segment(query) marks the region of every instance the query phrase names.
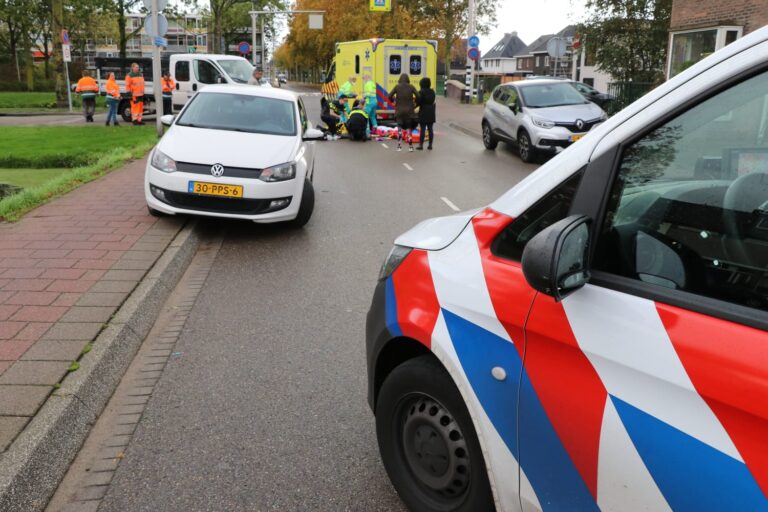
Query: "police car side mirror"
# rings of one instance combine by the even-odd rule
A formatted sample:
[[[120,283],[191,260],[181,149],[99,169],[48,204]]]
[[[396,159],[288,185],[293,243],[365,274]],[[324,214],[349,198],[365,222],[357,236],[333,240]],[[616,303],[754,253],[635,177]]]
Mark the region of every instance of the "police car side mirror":
[[[585,285],[589,279],[589,270],[587,266],[589,241],[591,219],[582,215],[574,215],[561,220],[541,231],[525,245],[522,258],[522,270],[530,286],[540,292],[553,297],[559,301]]]

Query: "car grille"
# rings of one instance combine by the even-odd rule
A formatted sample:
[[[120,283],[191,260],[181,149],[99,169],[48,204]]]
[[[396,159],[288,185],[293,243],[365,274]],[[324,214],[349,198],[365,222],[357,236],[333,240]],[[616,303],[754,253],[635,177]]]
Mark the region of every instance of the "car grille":
[[[224,172],[223,177],[256,178],[258,179],[263,169],[234,167],[224,166]],[[211,168],[213,164],[202,164],[182,162],[177,162],[176,165],[177,171],[196,174],[211,175]]]
[[[577,128],[575,123],[555,123],[555,125],[566,128],[572,132],[576,133],[580,133],[587,132],[593,127],[601,122],[601,118],[589,121],[584,121],[584,127],[580,130]]]
[[[274,211],[285,208],[290,205],[290,198],[251,199],[241,198],[238,199],[206,196],[160,189],[156,187],[158,190],[162,190],[164,197],[164,202],[172,206],[183,209],[219,213],[245,214],[252,215]],[[286,199],[289,201],[278,208],[270,208],[271,201]]]

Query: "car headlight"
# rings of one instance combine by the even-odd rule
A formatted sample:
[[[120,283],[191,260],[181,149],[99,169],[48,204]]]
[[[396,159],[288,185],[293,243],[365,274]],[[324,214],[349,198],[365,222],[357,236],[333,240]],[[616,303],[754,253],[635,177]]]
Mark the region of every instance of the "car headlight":
[[[260,180],[266,182],[272,182],[283,181],[295,178],[296,174],[296,163],[286,163],[266,168],[262,171],[259,177]]]
[[[175,161],[159,150],[155,149],[152,156],[151,163],[152,167],[164,172],[168,173],[175,172],[177,169]]]
[[[544,119],[533,117],[531,119],[534,125],[543,128],[547,129],[552,128],[555,126],[555,122]]]
[[[411,252],[412,248],[396,245],[394,245],[387,257],[384,261],[380,270],[379,276],[379,280],[383,280],[388,278]]]

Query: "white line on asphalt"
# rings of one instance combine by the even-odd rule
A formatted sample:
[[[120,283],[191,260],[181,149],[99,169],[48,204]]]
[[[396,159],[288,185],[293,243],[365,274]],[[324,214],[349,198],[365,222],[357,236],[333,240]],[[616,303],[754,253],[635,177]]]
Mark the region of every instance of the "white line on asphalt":
[[[451,201],[447,198],[445,197],[441,197],[441,199],[447,206],[453,210],[458,212],[462,210],[458,207]]]
[[[385,149],[389,149],[390,148],[386,145],[388,144],[383,143],[381,144]]]
[[[415,170],[407,163],[403,163],[404,167],[408,170],[411,171]]]

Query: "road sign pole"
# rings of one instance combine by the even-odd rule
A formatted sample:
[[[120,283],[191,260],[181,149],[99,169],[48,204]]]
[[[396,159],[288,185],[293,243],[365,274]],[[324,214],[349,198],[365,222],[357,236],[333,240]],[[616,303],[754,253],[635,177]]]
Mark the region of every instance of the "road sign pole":
[[[252,63],[255,68],[256,65],[256,29],[257,25],[256,20],[256,15],[251,12],[252,28],[252,48],[251,53],[252,59]]]
[[[161,120],[161,115],[165,113],[161,110],[163,106],[162,99],[161,72],[161,61],[160,46],[154,43],[153,50],[153,59],[152,63],[153,81],[153,89],[156,108],[156,128],[158,137],[163,136],[163,126]],[[154,26],[157,32],[156,36],[161,38],[164,34],[160,33],[159,13],[158,4],[158,0],[152,0],[152,5],[151,14]]]
[[[65,60],[64,64],[67,95],[69,112],[71,113],[73,110],[70,81],[68,68],[68,64]]]
[[[468,4],[468,18],[467,41],[469,46],[469,38],[475,35],[476,28],[475,15],[475,0],[469,0]],[[474,62],[467,62],[467,73],[468,77],[467,79],[469,87],[467,94],[468,103],[472,103],[473,98],[475,97],[474,82]]]

